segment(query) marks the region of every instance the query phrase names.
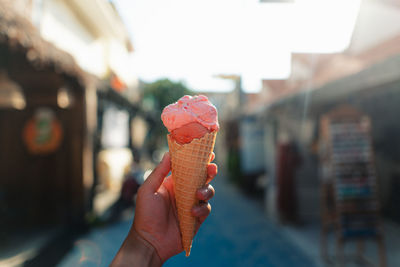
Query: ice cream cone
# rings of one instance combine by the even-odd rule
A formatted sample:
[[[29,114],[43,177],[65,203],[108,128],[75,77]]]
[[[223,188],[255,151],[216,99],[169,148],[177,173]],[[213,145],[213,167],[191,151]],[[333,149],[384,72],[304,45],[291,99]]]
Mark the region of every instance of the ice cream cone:
[[[191,208],[199,203],[196,197],[196,191],[205,184],[207,177],[207,166],[210,161],[215,142],[217,131],[213,131],[204,135],[201,139],[193,139],[193,141],[187,144],[182,145],[175,142],[169,135],[167,136],[171,160],[172,177],[174,182],[176,204],[177,208],[179,222],[182,239],[182,244],[187,256],[189,256],[196,227],[196,218],[191,215]]]

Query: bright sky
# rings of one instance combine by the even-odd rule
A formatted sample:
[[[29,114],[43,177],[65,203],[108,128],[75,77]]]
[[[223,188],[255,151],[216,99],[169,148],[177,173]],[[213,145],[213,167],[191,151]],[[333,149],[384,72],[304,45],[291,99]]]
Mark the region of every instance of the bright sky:
[[[140,79],[150,82],[163,77],[183,81],[192,89],[202,91],[228,91],[233,89],[232,82],[216,78],[217,74],[237,74],[242,76],[244,91],[255,92],[261,89],[261,79],[285,79],[291,74],[291,52],[328,53],[343,51],[349,44],[361,0],[298,0],[293,3],[261,3],[255,0],[204,0],[200,1],[186,0],[113,0],[132,35],[135,52],[132,56],[133,69]]]

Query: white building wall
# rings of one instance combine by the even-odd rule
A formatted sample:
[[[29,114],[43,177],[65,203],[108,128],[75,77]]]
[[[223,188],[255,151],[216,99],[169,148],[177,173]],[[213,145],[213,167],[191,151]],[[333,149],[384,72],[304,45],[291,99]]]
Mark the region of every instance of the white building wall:
[[[109,55],[108,59],[109,65],[112,71],[118,76],[129,86],[136,86],[138,82],[137,78],[134,74],[134,70],[132,62],[131,54],[127,51],[126,46],[122,43],[115,40],[109,40]]]
[[[53,0],[51,1],[46,1],[43,7],[43,13],[42,20],[40,24],[40,30],[43,37],[57,46],[61,49],[70,53],[81,67],[88,72],[100,77],[104,77],[107,73],[106,47],[103,40],[96,37],[95,34],[90,32],[65,2],[61,0]]]
[[[127,46],[128,41],[124,26],[118,16],[106,0],[87,0],[83,1],[77,0],[33,0],[32,2],[28,0],[14,0],[14,6],[19,13],[30,20],[39,30],[43,38],[56,46],[72,55],[80,67],[86,71],[100,78],[107,78],[111,71],[114,73],[127,84],[131,91],[136,89],[138,85],[138,79],[135,73],[132,55]],[[84,13],[91,9],[92,13]]]
[[[400,9],[393,6],[383,1],[376,0],[374,1],[363,1],[361,7],[352,39],[348,52],[355,54],[361,53],[375,46],[400,34]]]

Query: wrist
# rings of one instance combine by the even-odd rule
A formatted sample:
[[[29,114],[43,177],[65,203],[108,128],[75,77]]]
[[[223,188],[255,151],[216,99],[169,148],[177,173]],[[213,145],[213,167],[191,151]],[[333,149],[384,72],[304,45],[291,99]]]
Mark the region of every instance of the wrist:
[[[156,249],[148,242],[139,235],[133,226],[128,235],[114,259],[111,265],[112,267],[135,266],[142,266],[157,267],[162,266],[162,262],[160,258],[157,253]]]

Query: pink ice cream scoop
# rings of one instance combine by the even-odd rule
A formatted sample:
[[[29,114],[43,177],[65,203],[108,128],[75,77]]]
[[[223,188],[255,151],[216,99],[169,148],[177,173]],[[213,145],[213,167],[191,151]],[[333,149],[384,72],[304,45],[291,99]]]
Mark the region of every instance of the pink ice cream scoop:
[[[209,132],[218,131],[219,128],[217,110],[213,104],[209,101],[207,97],[203,95],[195,96],[191,96],[185,95],[175,103],[171,104],[164,108],[161,118],[166,127],[171,134],[171,136],[177,143],[182,144],[190,143],[195,138],[200,138]]]

